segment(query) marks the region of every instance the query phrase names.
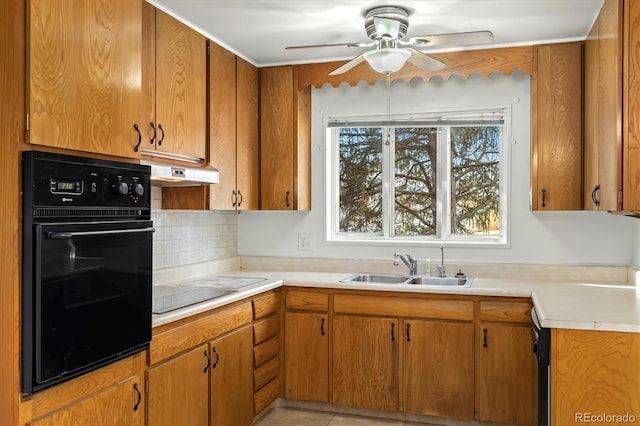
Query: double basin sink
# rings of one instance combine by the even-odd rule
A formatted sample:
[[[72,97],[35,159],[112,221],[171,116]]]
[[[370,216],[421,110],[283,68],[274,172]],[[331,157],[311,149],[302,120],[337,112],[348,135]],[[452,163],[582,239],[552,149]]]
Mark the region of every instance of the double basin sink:
[[[422,275],[379,274],[359,273],[344,278],[339,282],[351,283],[398,284],[421,285],[455,287],[470,287],[472,282],[473,277],[438,277]]]

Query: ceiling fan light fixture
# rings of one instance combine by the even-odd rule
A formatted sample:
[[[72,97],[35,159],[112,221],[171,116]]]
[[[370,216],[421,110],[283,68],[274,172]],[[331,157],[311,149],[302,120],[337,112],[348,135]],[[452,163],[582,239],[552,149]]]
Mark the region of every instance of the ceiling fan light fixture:
[[[394,48],[384,48],[368,51],[363,54],[364,58],[374,70],[383,74],[388,75],[401,69],[411,55],[411,52],[404,49]]]

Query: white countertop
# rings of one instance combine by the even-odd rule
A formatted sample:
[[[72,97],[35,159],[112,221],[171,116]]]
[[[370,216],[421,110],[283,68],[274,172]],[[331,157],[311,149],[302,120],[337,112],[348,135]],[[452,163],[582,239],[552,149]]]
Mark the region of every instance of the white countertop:
[[[469,288],[391,284],[357,283],[344,283],[338,282],[351,274],[345,273],[234,270],[216,275],[225,276],[265,278],[265,281],[244,287],[232,294],[162,314],[153,315],[152,323],[154,327],[231,303],[282,286],[388,291],[400,292],[515,297],[531,297],[543,327],[590,330],[633,332],[640,333],[640,287],[629,285],[621,285],[558,281],[475,278]]]

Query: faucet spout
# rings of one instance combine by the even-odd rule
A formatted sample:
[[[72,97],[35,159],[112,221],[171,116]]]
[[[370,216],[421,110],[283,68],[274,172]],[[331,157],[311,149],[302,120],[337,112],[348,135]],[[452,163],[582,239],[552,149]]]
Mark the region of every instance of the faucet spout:
[[[440,247],[441,253],[441,264],[438,265],[437,268],[439,272],[439,277],[443,278],[446,277],[446,272],[444,258],[444,246],[442,243]]]
[[[398,265],[398,258],[406,265],[409,270],[410,275],[417,275],[417,261],[410,254],[394,253],[394,265]]]

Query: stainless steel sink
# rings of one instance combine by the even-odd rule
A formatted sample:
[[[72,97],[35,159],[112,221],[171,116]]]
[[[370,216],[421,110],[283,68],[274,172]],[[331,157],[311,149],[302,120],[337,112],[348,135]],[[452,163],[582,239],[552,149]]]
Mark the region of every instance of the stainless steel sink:
[[[467,287],[471,285],[471,278],[469,277],[462,278],[452,277],[444,277],[422,276],[412,276],[405,284],[425,285],[448,286],[458,286]]]
[[[339,282],[354,283],[368,283],[391,284],[402,284],[417,285],[436,286],[459,287],[469,287],[472,282],[472,277],[466,277],[462,278],[454,277],[438,277],[418,275],[412,276],[396,274],[383,274],[359,273],[344,278]]]
[[[389,274],[371,274],[363,273],[349,276],[339,282],[348,282],[355,283],[353,282],[374,283],[385,283],[396,284],[405,283],[410,277],[405,275]]]

